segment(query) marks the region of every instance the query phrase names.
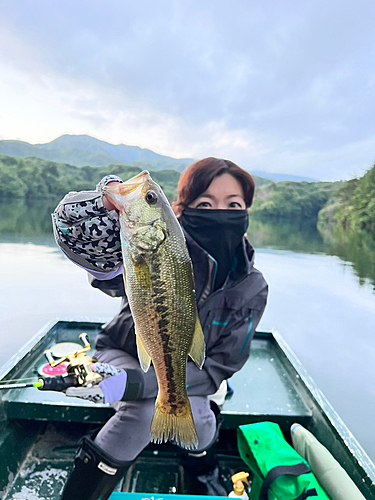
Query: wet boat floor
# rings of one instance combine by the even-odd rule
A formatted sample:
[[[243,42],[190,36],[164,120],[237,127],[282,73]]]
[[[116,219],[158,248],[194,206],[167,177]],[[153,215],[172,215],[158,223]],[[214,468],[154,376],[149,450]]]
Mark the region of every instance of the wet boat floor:
[[[59,499],[66,480],[72,468],[78,441],[89,429],[85,428],[85,433],[79,423],[73,430],[71,425],[63,429],[58,425],[51,423],[47,423],[38,435],[20,467],[16,477],[9,477],[9,486],[2,500],[55,500]],[[117,487],[115,491],[158,493],[165,494],[169,493],[186,494],[192,493],[189,478],[182,467],[179,450],[176,446],[166,444],[164,445],[151,445],[145,449],[132,465]],[[237,454],[235,439],[235,432],[225,429],[220,436],[217,451],[222,481],[229,491],[232,489],[231,475],[247,468]]]

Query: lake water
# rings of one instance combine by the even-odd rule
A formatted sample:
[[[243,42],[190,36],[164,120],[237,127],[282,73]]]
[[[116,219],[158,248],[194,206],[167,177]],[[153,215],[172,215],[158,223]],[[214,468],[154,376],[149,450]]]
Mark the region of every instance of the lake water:
[[[280,332],[368,454],[375,462],[375,365],[375,274],[374,270],[375,254],[372,241],[349,241],[343,238],[324,240],[314,228],[287,224],[266,224],[251,222],[248,233],[250,240],[256,248],[256,267],[262,271],[270,287],[269,302],[258,329],[265,331],[274,329]],[[56,247],[51,232],[49,214],[53,206],[27,207],[16,203],[0,207],[0,310],[1,334],[0,366],[46,323],[55,318],[73,319],[108,320],[117,312],[120,300],[111,298],[89,286],[85,272],[68,261]]]

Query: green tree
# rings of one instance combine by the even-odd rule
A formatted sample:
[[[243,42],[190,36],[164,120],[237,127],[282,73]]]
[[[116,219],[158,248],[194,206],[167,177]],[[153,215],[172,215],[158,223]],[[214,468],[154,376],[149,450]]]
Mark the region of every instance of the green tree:
[[[370,169],[369,169],[363,177],[359,181],[352,198],[352,203],[353,209],[351,215],[351,224],[363,229],[370,231],[375,231],[375,165]]]
[[[2,162],[0,158],[0,198],[22,198],[26,196],[27,190],[27,185],[24,180],[19,177],[17,170],[15,165],[8,162]]]
[[[305,182],[284,181],[275,183],[274,182],[260,186],[256,189],[254,206],[252,210],[252,215],[261,219],[268,218],[290,220],[309,220],[316,223],[319,212],[339,187],[341,183],[315,182]]]

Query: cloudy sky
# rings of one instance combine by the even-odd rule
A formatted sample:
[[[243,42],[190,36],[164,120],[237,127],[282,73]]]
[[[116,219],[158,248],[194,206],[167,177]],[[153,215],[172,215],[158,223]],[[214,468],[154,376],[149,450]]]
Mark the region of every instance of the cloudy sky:
[[[137,0],[62,0],[0,0],[0,139],[18,139],[33,143],[48,142],[63,134],[87,134],[115,144],[137,145],[168,156],[196,158],[215,156],[232,159],[247,169],[304,175],[323,180],[333,180],[361,175],[375,162],[375,2],[371,0],[206,0]]]

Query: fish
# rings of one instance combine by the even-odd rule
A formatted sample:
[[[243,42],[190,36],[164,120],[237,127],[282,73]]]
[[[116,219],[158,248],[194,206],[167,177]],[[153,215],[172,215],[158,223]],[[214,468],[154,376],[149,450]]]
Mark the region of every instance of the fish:
[[[182,229],[161,187],[153,181],[148,171],[143,171],[126,182],[104,187],[103,191],[119,212],[120,234],[123,259],[125,289],[134,321],[138,356],[142,371],[147,372],[152,361],[158,384],[158,392],[150,432],[150,440],[159,443],[171,440],[181,447],[192,450],[198,448],[198,440],[190,404],[186,388],[186,368],[188,355],[201,370],[205,359],[205,341],[197,310],[193,269]]]

